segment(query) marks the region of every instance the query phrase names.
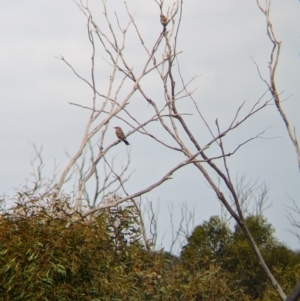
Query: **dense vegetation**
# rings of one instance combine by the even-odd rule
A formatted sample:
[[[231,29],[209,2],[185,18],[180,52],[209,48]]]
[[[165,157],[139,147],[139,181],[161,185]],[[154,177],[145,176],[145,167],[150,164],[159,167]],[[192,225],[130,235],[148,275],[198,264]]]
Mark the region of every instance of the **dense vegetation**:
[[[139,218],[133,207],[122,208],[103,211],[99,214],[73,222],[74,216],[58,210],[57,214],[49,216],[43,210],[23,213],[13,213],[2,215],[0,219],[0,300],[112,300],[278,300],[278,296],[272,288],[257,262],[241,230],[237,226],[232,230],[216,216],[196,227],[179,257],[160,251],[154,251],[141,243]],[[262,216],[249,216],[246,222],[270,268],[285,289],[290,290],[300,277],[299,254],[290,250],[275,239],[272,226]]]

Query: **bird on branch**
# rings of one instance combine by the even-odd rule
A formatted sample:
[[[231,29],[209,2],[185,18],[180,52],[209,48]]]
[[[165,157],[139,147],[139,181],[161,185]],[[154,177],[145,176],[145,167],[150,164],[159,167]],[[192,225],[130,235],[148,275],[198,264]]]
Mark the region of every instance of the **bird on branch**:
[[[167,23],[168,25],[168,21],[167,17],[162,14],[160,14],[160,21],[163,26],[166,27]]]
[[[129,143],[126,139],[125,135],[121,128],[122,127],[117,126],[115,128],[114,126],[116,137],[117,135],[117,138],[124,142],[127,145],[129,145]]]

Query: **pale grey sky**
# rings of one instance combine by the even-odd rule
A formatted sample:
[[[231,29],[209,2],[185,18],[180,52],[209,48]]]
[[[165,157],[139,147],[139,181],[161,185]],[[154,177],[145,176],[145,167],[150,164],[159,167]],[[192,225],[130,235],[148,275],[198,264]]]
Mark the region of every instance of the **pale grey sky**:
[[[67,164],[66,152],[73,154],[78,147],[88,115],[84,110],[69,105],[69,101],[89,105],[92,93],[70,70],[65,64],[55,58],[62,55],[84,76],[89,77],[91,48],[87,38],[86,19],[71,0],[25,1],[18,0],[3,2],[0,13],[0,132],[2,144],[0,151],[0,194],[12,195],[28,176],[31,170],[30,164],[33,154],[31,143],[42,146],[46,177],[51,174],[54,160],[58,161],[61,169]],[[194,97],[207,120],[213,127],[216,117],[224,128],[228,124],[243,101],[247,101],[245,107],[249,108],[266,91],[266,87],[260,79],[252,59],[259,65],[262,75],[267,77],[271,45],[267,37],[265,19],[257,7],[255,0],[247,1],[234,0],[222,1],[189,0],[184,2],[182,26],[179,34],[178,49],[182,51],[179,58],[182,73],[186,81],[196,74],[200,76],[192,85],[197,88]],[[275,227],[278,238],[293,248],[299,248],[299,242],[288,231],[291,227],[287,219],[284,204],[291,205],[290,198],[299,201],[300,189],[300,180],[294,148],[288,138],[284,125],[275,108],[271,106],[246,123],[226,139],[228,150],[232,150],[238,143],[268,128],[264,136],[271,139],[261,139],[250,142],[229,160],[233,178],[244,173],[249,181],[257,180],[270,186],[269,197],[272,207],[266,211],[266,216]],[[282,52],[277,74],[278,89],[282,92],[282,98],[288,98],[284,107],[291,123],[300,131],[300,3],[295,0],[272,0],[271,16],[278,39],[282,40]],[[177,223],[181,204],[186,202],[195,212],[195,223],[199,224],[213,215],[219,214],[220,210],[216,197],[203,178],[192,168],[186,167],[173,175],[173,179],[144,197],[160,205],[159,227],[161,236],[166,232],[164,244],[168,249],[170,226],[166,207],[173,203]],[[127,186],[129,193],[149,185],[183,158],[176,154],[171,156],[161,147],[137,133],[129,137],[131,156],[131,170],[136,170]],[[149,46],[160,35],[159,10],[154,1],[142,1],[132,0],[127,2]],[[138,69],[144,54],[131,41],[133,30],[128,37],[129,50],[127,54],[134,68]],[[209,136],[196,115],[189,118],[191,128],[207,141]],[[108,2],[111,15],[115,10],[122,21],[125,17],[122,1],[112,0]],[[107,78],[106,68],[104,63],[97,72],[99,83],[105,85]],[[98,0],[90,1],[100,24],[102,16]],[[113,152],[121,158],[124,151],[123,145],[118,145]],[[153,96],[160,87],[152,77],[148,84],[153,86]],[[141,114],[146,114],[147,107],[145,103],[136,105]],[[184,111],[193,113],[194,109],[190,104],[183,104]],[[111,142],[115,138],[111,127]],[[124,124],[124,132],[130,131]]]

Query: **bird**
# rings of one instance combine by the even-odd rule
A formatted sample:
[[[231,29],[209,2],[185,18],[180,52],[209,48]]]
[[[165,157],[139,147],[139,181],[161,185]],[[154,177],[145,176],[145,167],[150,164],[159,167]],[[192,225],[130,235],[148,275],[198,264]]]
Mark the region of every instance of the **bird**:
[[[167,25],[168,21],[167,17],[162,14],[160,14],[160,20],[161,24],[165,27]]]
[[[115,132],[115,133],[118,139],[122,140],[126,145],[129,145],[129,142],[125,139],[125,135],[122,130],[121,127],[117,126],[115,128],[114,126]]]

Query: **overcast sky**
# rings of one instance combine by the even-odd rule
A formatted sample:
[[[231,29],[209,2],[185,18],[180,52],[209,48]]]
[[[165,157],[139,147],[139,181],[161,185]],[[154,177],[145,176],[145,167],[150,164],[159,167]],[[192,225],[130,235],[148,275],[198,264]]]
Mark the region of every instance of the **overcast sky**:
[[[72,102],[87,105],[91,100],[91,92],[71,71],[64,63],[56,58],[61,55],[74,65],[81,75],[89,78],[91,49],[88,42],[85,17],[71,0],[27,1],[16,0],[3,2],[0,12],[0,133],[1,137],[0,160],[0,194],[11,195],[21,188],[31,171],[30,161],[34,156],[32,145],[43,146],[44,172],[45,178],[51,175],[54,162],[58,162],[61,169],[68,163],[66,152],[72,155],[77,149],[89,114],[83,110],[68,103]],[[207,1],[201,0],[186,0],[183,6],[183,18],[178,40],[179,60],[182,74],[187,81],[195,75],[199,76],[192,86],[195,90],[194,97],[207,120],[213,127],[216,117],[224,128],[229,123],[241,103],[246,100],[245,108],[250,108],[266,90],[266,85],[260,79],[252,59],[259,65],[262,75],[268,78],[268,63],[272,46],[266,34],[265,18],[256,5],[256,1],[224,0]],[[272,206],[265,212],[268,219],[276,228],[276,237],[294,249],[299,249],[299,241],[288,231],[292,229],[287,219],[285,205],[291,205],[291,199],[299,203],[300,187],[299,173],[294,149],[276,109],[272,106],[257,115],[253,121],[246,123],[227,140],[228,152],[240,142],[267,129],[263,139],[256,140],[245,146],[229,160],[232,176],[245,175],[249,182],[265,183],[269,188],[269,199]],[[278,89],[287,100],[283,106],[291,123],[300,131],[300,5],[298,0],[272,0],[271,15],[278,39],[282,41],[282,50],[277,75]],[[195,225],[220,213],[220,206],[214,194],[200,174],[193,168],[187,167],[174,174],[173,179],[144,197],[160,207],[159,224],[160,240],[165,234],[163,245],[168,249],[170,228],[167,207],[173,205],[175,225],[179,221],[181,204],[186,203],[191,210],[195,210]],[[156,144],[137,133],[128,138],[130,142],[131,162],[130,170],[134,172],[127,187],[132,194],[137,188],[144,188],[162,176],[170,168],[180,162],[184,158],[175,154],[171,156]],[[152,1],[129,0],[128,5],[149,47],[158,37],[162,29],[159,20],[159,7]],[[133,33],[129,33],[129,59],[136,70],[142,57],[140,49],[130,41]],[[110,16],[116,11],[125,27],[127,18],[124,13],[123,2],[111,0],[108,4]],[[100,2],[95,0],[90,3],[100,24],[102,18]],[[118,144],[111,154],[124,158],[125,145]],[[191,116],[188,123],[196,133],[199,126],[199,117]],[[99,83],[105,83],[107,77],[104,64],[99,71]],[[158,87],[154,79],[147,84],[153,86],[153,95]],[[181,106],[188,113],[193,113],[193,106]],[[115,140],[112,126],[118,125],[111,123],[111,142]],[[135,110],[147,110],[147,106],[137,106]],[[209,134],[203,132],[204,141],[208,141]],[[167,1],[164,7],[166,12],[171,1]],[[131,129],[121,125],[126,133]]]

